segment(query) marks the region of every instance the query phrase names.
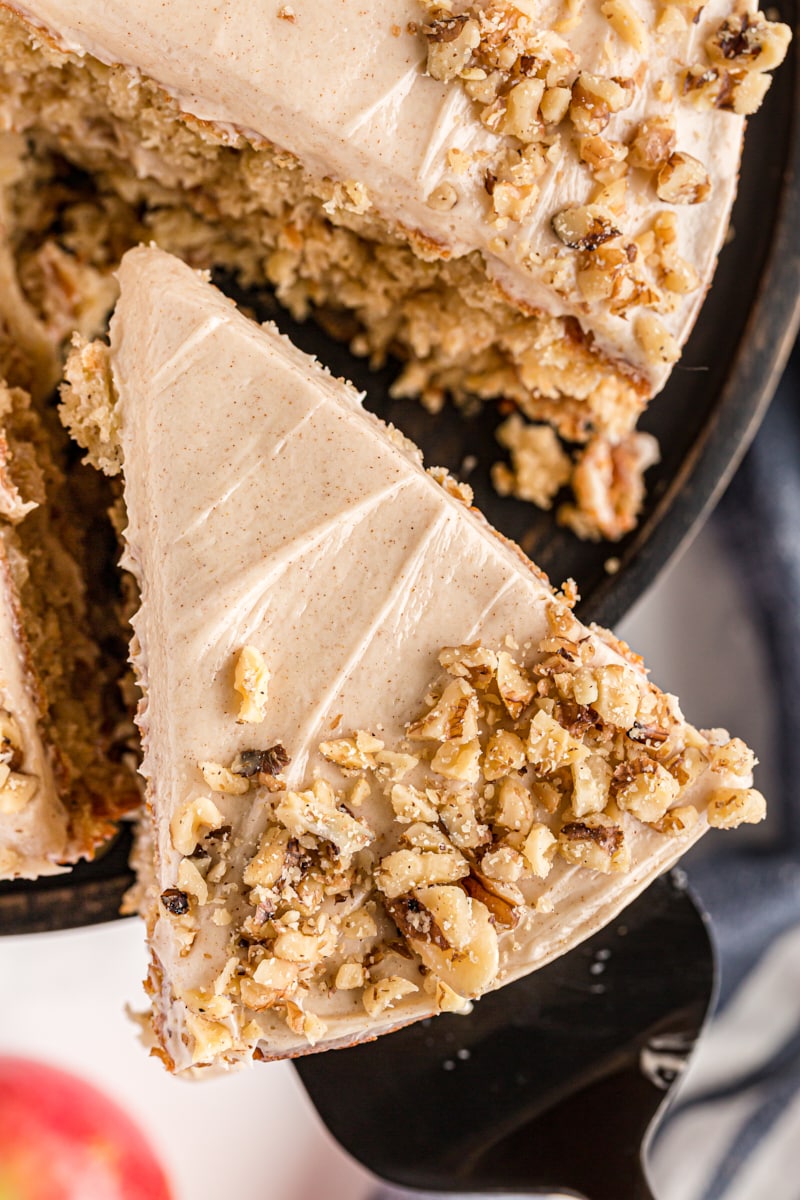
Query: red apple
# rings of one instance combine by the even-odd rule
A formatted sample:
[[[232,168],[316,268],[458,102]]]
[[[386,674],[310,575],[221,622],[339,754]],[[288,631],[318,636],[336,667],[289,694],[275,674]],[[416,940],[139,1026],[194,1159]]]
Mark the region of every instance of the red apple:
[[[0,1200],[173,1200],[163,1169],[139,1128],[115,1101],[82,1079],[45,1064],[26,1059],[0,1056]]]

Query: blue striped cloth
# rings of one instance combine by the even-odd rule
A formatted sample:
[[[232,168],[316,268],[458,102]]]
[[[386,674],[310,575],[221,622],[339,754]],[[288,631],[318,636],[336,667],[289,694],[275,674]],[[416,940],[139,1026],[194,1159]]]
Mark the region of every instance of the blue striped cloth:
[[[725,838],[705,839],[685,864],[691,884],[709,912],[720,953],[721,977],[717,1010],[692,1059],[675,1102],[652,1147],[649,1162],[651,1181],[657,1200],[800,1200],[800,793],[800,617],[800,347],[796,349],[775,399],[753,446],[701,540],[679,565],[679,581],[692,590],[706,591],[702,572],[716,572],[710,592],[717,626],[705,669],[711,674],[709,715],[697,714],[698,723],[725,722],[756,746],[763,761],[760,783],[771,804],[766,825]],[[736,621],[720,601],[727,589],[737,592]],[[744,641],[755,653],[758,670],[745,666]],[[402,1193],[383,1188],[374,1200],[400,1200]],[[715,695],[712,668],[724,666],[723,679]]]

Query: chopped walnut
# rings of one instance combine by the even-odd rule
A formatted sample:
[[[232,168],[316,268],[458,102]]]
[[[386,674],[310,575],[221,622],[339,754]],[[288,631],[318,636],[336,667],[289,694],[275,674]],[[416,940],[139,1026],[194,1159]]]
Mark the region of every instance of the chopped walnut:
[[[250,789],[248,779],[217,763],[205,761],[198,764],[206,784],[215,792],[236,795],[242,795]]]
[[[402,781],[409,772],[419,765],[419,757],[401,752],[382,750],[375,753],[375,761],[378,772],[384,777],[388,776],[392,781]]]
[[[375,836],[371,830],[338,805],[332,788],[322,780],[316,780],[310,790],[299,792],[286,791],[276,808],[275,815],[295,837],[310,833],[329,842],[336,847],[343,864],[347,865],[355,853],[369,845]]]
[[[515,832],[524,833],[529,829],[533,820],[533,804],[531,794],[519,778],[507,777],[500,781],[496,794],[492,823],[501,829]]]
[[[178,888],[183,894],[193,895],[201,906],[207,903],[209,894],[208,885],[195,864],[190,858],[184,858],[179,865],[177,880]]]
[[[526,837],[521,849],[522,854],[527,861],[534,875],[540,878],[545,878],[549,875],[558,844],[558,840],[547,825],[537,822],[532,825]]]
[[[5,778],[0,787],[0,814],[7,815],[14,815],[20,812],[30,803],[37,791],[39,782],[35,776],[23,774],[15,771],[10,771],[8,765],[4,763],[1,768],[5,774]]]
[[[223,815],[210,798],[199,797],[187,802],[173,815],[169,825],[174,849],[182,855],[187,856],[192,854],[200,841],[204,831],[212,831],[221,828],[224,822]]]
[[[739,13],[734,13],[723,21],[706,42],[706,49],[711,61],[742,68],[748,72],[765,72],[777,68],[785,58],[792,34],[789,25],[766,20],[762,13],[752,14],[746,11]]]
[[[572,765],[573,789],[571,804],[572,810],[576,818],[580,819],[589,814],[602,812],[606,806],[611,778],[611,770],[607,763],[598,755],[591,755],[587,758]]]
[[[300,965],[307,964],[315,964],[330,956],[336,950],[336,930],[330,925],[322,934],[305,934],[292,929],[279,932],[273,944],[273,951],[275,958]]]
[[[634,330],[636,338],[649,361],[653,363],[674,363],[680,358],[680,347],[675,339],[655,313],[641,312],[636,319]]]
[[[512,771],[520,770],[526,763],[526,748],[520,737],[511,730],[502,729],[491,735],[487,743],[482,763],[482,774],[487,781],[493,781],[508,775]]]
[[[597,205],[571,206],[558,212],[552,219],[552,227],[557,236],[568,248],[593,251],[605,242],[620,236],[621,231],[616,227],[608,213]]]
[[[505,707],[512,719],[518,719],[524,710],[532,701],[536,693],[535,683],[525,669],[519,666],[507,652],[503,651],[497,655],[497,666],[496,679],[498,691]]]
[[[468,783],[475,783],[479,779],[481,750],[480,742],[476,738],[466,743],[453,740],[442,743],[437,750],[431,762],[431,768],[435,773],[447,778]]]
[[[372,1017],[378,1016],[401,1000],[405,997],[418,991],[418,986],[409,980],[400,976],[390,976],[369,985],[365,988],[362,997],[363,1006],[368,1014]]]
[[[305,1010],[297,1004],[290,1000],[286,1004],[285,1020],[290,1029],[297,1034],[304,1037],[312,1047],[325,1036],[328,1028],[325,1022],[317,1015],[312,1012]]]
[[[270,888],[279,882],[286,867],[290,835],[289,830],[278,826],[270,826],[262,836],[257,853],[249,862],[244,871],[243,880],[246,886]]]
[[[483,853],[480,862],[480,869],[482,874],[490,880],[504,884],[516,884],[525,870],[525,862],[521,853],[515,848],[507,843],[501,843]]]
[[[591,705],[602,718],[611,724],[627,730],[634,724],[641,700],[641,685],[638,673],[626,664],[614,663],[597,667],[594,673],[594,679],[597,686],[597,694]]]
[[[265,718],[268,693],[269,671],[262,653],[255,647],[247,645],[240,652],[236,663],[234,679],[234,687],[241,697],[241,701],[237,720],[241,723],[261,723]]]
[[[160,898],[163,906],[171,915],[180,916],[186,915],[189,911],[190,905],[187,894],[179,889],[174,887],[169,888],[162,892]]]
[[[500,126],[500,132],[516,137],[524,143],[535,141],[541,130],[541,122],[539,114],[539,106],[545,91],[545,81],[534,77],[524,79],[512,86],[506,95],[506,111]]]
[[[545,90],[540,103],[540,116],[546,124],[554,125],[559,123],[566,117],[572,98],[571,88],[563,86],[553,86]]]
[[[629,152],[628,147],[622,143],[609,140],[598,135],[586,135],[577,139],[579,157],[590,169],[599,182],[608,183],[620,177],[627,170],[626,163]]]
[[[426,967],[458,995],[472,997],[480,995],[496,977],[499,967],[499,950],[496,930],[488,908],[481,902],[465,895],[460,888],[429,888],[424,890],[425,906],[431,913],[438,927],[443,930],[450,944],[445,950],[431,942],[415,942],[414,946]],[[453,947],[456,940],[459,948]]]
[[[264,959],[259,963],[253,974],[254,981],[262,987],[283,993],[291,989],[296,985],[299,975],[299,968],[297,963],[287,958],[272,957]]]
[[[353,990],[361,988],[365,985],[366,979],[366,973],[363,965],[356,963],[343,963],[339,968],[335,977],[334,985],[337,990]]]
[[[755,824],[761,822],[766,817],[766,802],[762,794],[755,789],[747,788],[745,789],[720,789],[713,792],[708,802],[708,821],[711,826],[724,829],[736,828],[743,823]]]
[[[459,16],[445,16],[434,21],[422,30],[428,42],[427,73],[433,78],[444,82],[455,79],[470,59],[472,51],[477,47],[480,41],[480,32],[478,22],[464,14]]]
[[[227,1026],[218,1021],[210,1020],[192,1012],[186,1012],[185,1019],[187,1028],[193,1039],[192,1054],[192,1061],[196,1064],[214,1061],[233,1048],[233,1035]]]
[[[733,738],[722,745],[714,748],[710,762],[711,770],[718,774],[740,776],[749,778],[757,762],[754,753],[741,739]]]
[[[497,657],[495,652],[482,646],[478,643],[447,648],[441,651],[438,657],[439,664],[452,675],[468,679],[472,686],[479,690],[485,690],[493,679],[497,664]]]
[[[573,125],[580,134],[601,134],[610,121],[611,115],[627,107],[632,103],[635,86],[632,80],[619,78],[613,79],[581,72],[572,89],[572,99],[569,112]]]
[[[527,745],[527,756],[530,762],[545,774],[550,774],[565,766],[570,766],[588,757],[589,752],[582,742],[571,735],[554,719],[543,710],[538,712],[531,722]]]
[[[645,24],[629,0],[603,0],[600,10],[616,33],[639,54],[643,56],[648,52],[649,41]]]
[[[384,749],[384,742],[365,731],[358,731],[351,737],[324,742],[319,745],[319,752],[328,760],[346,770],[362,770],[376,767],[375,754]]]
[[[630,853],[625,841],[623,830],[600,815],[589,814],[583,820],[565,823],[558,835],[558,853],[570,864],[585,867],[603,873],[626,870],[630,860]]]
[[[476,738],[478,729],[478,701],[474,689],[461,678],[455,678],[445,689],[440,699],[425,716],[408,726],[407,735],[410,739],[448,741],[459,744],[469,743]]]
[[[474,804],[470,797],[462,794],[451,794],[442,801],[439,811],[440,818],[453,844],[461,850],[473,850],[489,840],[489,829],[477,820]]]
[[[235,774],[247,779],[255,779],[257,783],[264,783],[267,777],[278,777],[281,772],[291,761],[290,757],[281,743],[277,743],[264,750],[243,750],[238,753],[231,764],[230,770]]]
[[[664,767],[650,758],[644,757],[620,765],[614,772],[614,797],[619,808],[630,813],[644,822],[655,822],[661,819],[679,794],[680,784]]]
[[[423,990],[434,998],[437,1012],[449,1012],[463,1014],[467,1014],[472,1011],[472,1005],[469,1000],[459,995],[444,982],[429,974],[425,978],[423,982]]]
[[[391,803],[396,819],[403,824],[410,824],[417,821],[430,822],[436,822],[438,818],[438,812],[430,797],[418,789],[409,785],[397,784],[391,790]]]
[[[457,205],[459,198],[458,192],[454,185],[445,181],[436,186],[429,194],[426,201],[428,207],[436,211],[450,211]]]
[[[695,827],[699,819],[699,814],[696,808],[689,806],[677,806],[668,810],[658,821],[653,823],[658,832],[671,836],[679,836]]]
[[[675,149],[676,139],[675,129],[672,122],[664,118],[647,118],[639,123],[630,142],[628,160],[631,166],[649,171],[655,171],[665,164]]]
[[[398,850],[382,859],[376,877],[378,886],[390,900],[410,892],[419,887],[442,883],[452,883],[469,874],[469,865],[463,857],[454,850],[448,853],[430,852],[414,850]]]
[[[701,162],[692,156],[675,150],[659,168],[656,181],[656,191],[660,199],[670,204],[694,204],[702,202],[707,199],[711,191],[711,181],[707,171]]]

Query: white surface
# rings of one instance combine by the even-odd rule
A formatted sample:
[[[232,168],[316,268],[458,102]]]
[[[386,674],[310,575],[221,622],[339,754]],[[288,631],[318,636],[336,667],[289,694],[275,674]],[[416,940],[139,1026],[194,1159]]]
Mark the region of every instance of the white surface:
[[[339,1150],[320,1125],[289,1063],[260,1064],[251,1070],[194,1086],[171,1077],[138,1043],[136,1024],[125,1015],[125,1005],[143,1009],[146,998],[139,983],[146,966],[141,926],[136,919],[82,931],[12,938],[0,942],[0,1051],[36,1057],[84,1076],[118,1099],[147,1132],[175,1187],[175,1200],[216,1200],[228,1196],[243,1200],[359,1200],[372,1192],[371,1178]]]
[[[135,920],[79,932],[0,940],[0,1051],[37,1056],[83,1073],[117,1097],[147,1130],[175,1182],[176,1200],[218,1200],[222,1195],[242,1200],[367,1200],[374,1190],[371,1180],[333,1145],[313,1113],[289,1064],[263,1064],[228,1078],[196,1085],[173,1080],[138,1045],[135,1028],[122,1011],[126,1002],[140,1008],[144,999],[138,982],[146,970],[141,931]],[[768,709],[752,634],[735,581],[710,532],[706,532],[625,623],[623,631],[653,665],[654,679],[680,692],[686,712],[701,722],[729,720],[740,735],[751,740],[764,758],[768,753]],[[686,1175],[662,1158],[658,1166],[659,1200],[687,1200]],[[717,1079],[722,1066],[711,1039],[692,1082],[701,1087],[704,1072]],[[692,1176],[703,1177],[702,1156],[714,1147],[694,1140]],[[743,1046],[756,1035],[757,1012],[739,1028]],[[690,628],[696,644],[693,650],[683,644]],[[749,830],[733,835],[711,834],[713,839],[748,836]],[[731,697],[740,696],[737,713]]]

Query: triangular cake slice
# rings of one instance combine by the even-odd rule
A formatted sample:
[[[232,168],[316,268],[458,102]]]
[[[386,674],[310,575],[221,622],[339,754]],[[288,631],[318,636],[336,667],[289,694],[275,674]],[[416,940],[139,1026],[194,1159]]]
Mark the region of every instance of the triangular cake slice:
[[[64,415],[74,434],[108,470],[123,470],[127,517],[125,562],[142,589],[132,656],[145,695],[138,714],[155,836],[155,886],[148,912],[154,1025],[164,1060],[173,1070],[295,1055],[356,1042],[442,1010],[453,1010],[563,953],[611,919],[708,828],[762,818],[764,799],[750,788],[753,757],[741,742],[703,735],[686,723],[675,699],[650,685],[639,660],[609,634],[583,626],[538,570],[471,507],[467,490],[441,472],[426,473],[415,447],[362,408],[360,397],[269,327],[258,327],[187,267],[157,250],[139,248],[124,258],[109,344],[78,347],[70,363]]]

